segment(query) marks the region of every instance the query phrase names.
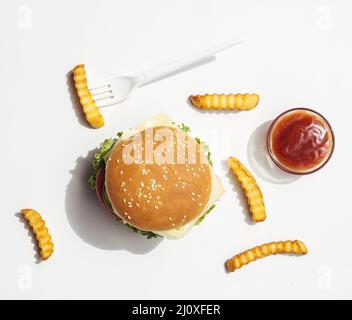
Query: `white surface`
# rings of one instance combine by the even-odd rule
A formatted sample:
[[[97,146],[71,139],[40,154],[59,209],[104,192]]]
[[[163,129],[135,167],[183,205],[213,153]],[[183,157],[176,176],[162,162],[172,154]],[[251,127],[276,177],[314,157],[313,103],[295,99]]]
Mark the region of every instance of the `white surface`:
[[[232,1],[206,0],[190,1],[140,0],[118,1],[7,1],[0,3],[1,58],[0,63],[2,117],[1,124],[1,255],[0,298],[186,298],[226,298],[352,298],[351,204],[351,105],[352,5],[350,1]],[[209,142],[213,151],[216,170],[224,182],[227,192],[213,213],[187,237],[178,241],[148,241],[114,222],[100,207],[94,195],[86,186],[92,151],[104,138],[112,136],[118,131],[134,126],[159,112],[164,112],[179,123],[185,122]],[[288,107],[309,106],[324,114],[334,126],[337,141],[335,154],[328,166],[318,173],[294,181],[287,179],[278,184],[257,176],[266,200],[268,220],[260,225],[248,225],[246,206],[236,184],[232,183],[222,162],[230,154],[238,157],[254,171],[254,161],[246,155],[260,159],[261,139],[250,139],[254,131]],[[66,75],[77,63],[85,63],[101,78],[117,74],[134,74],[177,56],[190,53],[236,36],[245,36],[245,44],[220,54],[215,62],[145,87],[123,104],[103,112],[108,124],[101,130],[90,130],[72,106]],[[279,256],[259,261],[233,274],[225,274],[223,264],[225,260],[244,249],[263,242],[297,238],[304,240],[311,251],[308,256],[299,258]],[[237,113],[200,113],[186,103],[189,93],[230,92],[259,92],[261,99],[259,107],[251,112]],[[55,241],[55,253],[49,261],[36,265],[31,238],[15,214],[21,207],[33,207],[43,214]],[[25,15],[31,9],[31,20]]]

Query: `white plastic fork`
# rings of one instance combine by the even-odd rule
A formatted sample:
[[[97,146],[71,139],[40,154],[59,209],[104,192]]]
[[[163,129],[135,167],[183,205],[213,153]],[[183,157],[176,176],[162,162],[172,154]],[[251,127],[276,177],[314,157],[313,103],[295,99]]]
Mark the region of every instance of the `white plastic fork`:
[[[98,107],[101,108],[112,106],[124,101],[138,88],[144,85],[166,77],[177,72],[187,68],[193,66],[206,62],[219,52],[234,46],[243,42],[242,36],[229,41],[189,56],[173,61],[154,70],[148,71],[136,76],[118,76],[110,79],[105,82],[90,89],[90,91]]]

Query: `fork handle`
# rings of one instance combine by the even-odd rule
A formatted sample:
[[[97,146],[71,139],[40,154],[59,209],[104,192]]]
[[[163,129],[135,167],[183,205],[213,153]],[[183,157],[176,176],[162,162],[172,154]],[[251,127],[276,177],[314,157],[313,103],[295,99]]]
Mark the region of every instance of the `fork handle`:
[[[196,64],[209,58],[215,54],[219,52],[244,42],[241,36],[230,41],[220,44],[197,53],[180,59],[175,60],[171,62],[153,70],[145,72],[141,74],[136,77],[137,86],[141,86],[147,83],[156,81],[157,80],[168,76],[188,67]]]

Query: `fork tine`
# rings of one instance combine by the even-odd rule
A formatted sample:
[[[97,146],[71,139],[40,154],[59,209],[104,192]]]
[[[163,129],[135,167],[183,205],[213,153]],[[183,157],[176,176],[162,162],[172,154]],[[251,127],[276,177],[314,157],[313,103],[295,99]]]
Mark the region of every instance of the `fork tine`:
[[[101,97],[93,100],[96,102],[98,102],[109,99],[113,99],[114,97],[112,94],[111,95],[103,97]]]
[[[111,85],[109,84],[106,84],[102,85],[98,85],[92,88],[89,88],[90,91],[94,91],[105,88],[105,89],[107,88],[111,88]]]
[[[112,93],[112,90],[105,90],[107,91],[103,91],[95,93],[91,92],[91,93],[93,97],[97,97],[99,96],[109,94],[107,95],[112,95],[113,91]]]
[[[125,100],[125,99],[120,100],[116,100],[117,97],[113,95],[115,94],[113,93],[109,96],[105,96],[107,97],[95,99],[96,106],[101,109],[104,108],[106,108],[117,104]]]

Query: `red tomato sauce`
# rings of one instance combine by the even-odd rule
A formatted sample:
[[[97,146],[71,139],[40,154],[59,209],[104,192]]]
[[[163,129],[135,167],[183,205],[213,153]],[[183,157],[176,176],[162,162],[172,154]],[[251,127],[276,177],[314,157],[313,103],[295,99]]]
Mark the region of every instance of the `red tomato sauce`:
[[[331,153],[332,149],[332,133],[329,126],[324,119],[313,113],[301,110],[297,110],[286,114],[279,118],[272,130],[271,139],[271,143],[272,151],[277,160],[282,166],[295,171],[305,171],[317,167],[324,162]]]

